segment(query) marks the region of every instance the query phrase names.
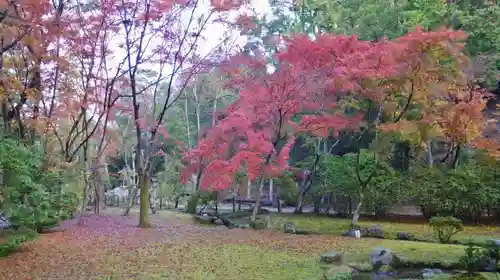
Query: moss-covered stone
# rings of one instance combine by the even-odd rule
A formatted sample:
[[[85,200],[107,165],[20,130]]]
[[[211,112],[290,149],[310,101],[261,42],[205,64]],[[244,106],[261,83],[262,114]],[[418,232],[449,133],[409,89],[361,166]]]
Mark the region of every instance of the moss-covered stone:
[[[343,262],[343,253],[341,252],[330,251],[321,255],[320,258],[321,262],[330,264],[334,264],[334,263],[338,264],[342,264]]]

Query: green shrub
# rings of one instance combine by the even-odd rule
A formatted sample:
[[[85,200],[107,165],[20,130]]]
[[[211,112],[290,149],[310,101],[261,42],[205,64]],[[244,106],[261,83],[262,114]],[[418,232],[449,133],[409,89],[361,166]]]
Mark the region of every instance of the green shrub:
[[[279,185],[279,195],[280,199],[284,201],[284,203],[288,205],[295,206],[299,192],[299,187],[293,178],[291,174],[286,174],[282,176],[275,179],[275,182],[278,187]]]
[[[470,244],[466,247],[465,252],[465,253],[461,258],[460,256],[459,262],[460,266],[464,268],[469,275],[471,275],[482,267],[485,262],[485,255],[483,254],[479,248],[475,247],[471,244]]]
[[[255,222],[250,222],[250,227],[254,229],[266,229],[267,227],[267,221],[263,219],[258,218]]]
[[[0,257],[4,257],[7,256],[17,250],[19,246],[23,243],[34,239],[37,235],[35,232],[31,231],[26,231],[28,232],[20,233],[11,236],[5,243],[1,244],[0,245]]]
[[[2,171],[4,185],[1,195],[3,199],[0,203],[0,212],[5,214],[8,218],[13,228],[27,228],[40,232],[44,229],[58,224],[60,220],[70,217],[76,210],[76,206],[78,203],[78,198],[76,194],[67,192],[63,192],[62,170],[54,170],[47,168],[42,147],[37,145],[21,145],[17,141],[10,139],[2,139],[0,142],[0,168]]]
[[[437,216],[430,219],[431,231],[434,237],[441,243],[449,243],[453,235],[463,231],[463,222],[458,219],[450,216],[446,217],[441,217]]]

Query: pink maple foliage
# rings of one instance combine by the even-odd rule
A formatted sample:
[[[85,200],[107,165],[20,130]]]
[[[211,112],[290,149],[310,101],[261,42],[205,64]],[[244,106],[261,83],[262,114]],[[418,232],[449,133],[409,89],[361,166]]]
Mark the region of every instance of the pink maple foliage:
[[[239,92],[239,99],[228,108],[227,116],[214,127],[199,144],[197,148],[185,153],[186,167],[186,175],[203,169],[200,186],[203,189],[225,189],[233,182],[236,173],[242,168],[246,170],[250,181],[260,176],[275,176],[287,168],[287,158],[297,133],[306,132],[322,137],[336,136],[343,129],[358,130],[364,125],[363,117],[365,113],[359,109],[355,115],[345,114],[344,107],[348,102],[356,100],[370,100],[379,104],[394,97],[394,93],[401,89],[404,81],[419,73],[419,65],[425,63],[425,54],[441,47],[451,54],[453,50],[460,50],[460,45],[456,41],[465,39],[465,33],[445,31],[427,32],[419,29],[393,41],[381,40],[377,42],[363,41],[354,36],[349,36],[330,34],[317,34],[315,40],[306,35],[297,35],[283,38],[287,47],[275,55],[278,66],[271,74],[267,69],[266,61],[261,54],[251,56],[240,54],[235,56],[225,64],[225,69],[230,78],[228,87]],[[299,114],[301,118],[299,123],[292,122]],[[284,146],[280,142],[287,142]]]

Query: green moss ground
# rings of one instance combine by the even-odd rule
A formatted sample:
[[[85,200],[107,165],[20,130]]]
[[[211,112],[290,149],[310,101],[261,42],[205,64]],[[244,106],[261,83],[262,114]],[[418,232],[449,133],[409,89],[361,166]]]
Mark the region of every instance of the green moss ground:
[[[273,216],[273,227],[282,231],[284,223],[289,222],[295,222],[298,229],[313,233],[339,235],[342,235],[349,226],[351,220],[345,219],[335,218],[324,216],[303,215],[285,214],[277,214]],[[419,224],[413,223],[398,223],[371,221],[365,221],[361,220],[359,226],[366,227],[371,227],[380,224],[386,235],[386,238],[395,239],[397,232],[407,232],[412,234],[419,239],[428,240],[434,239],[430,233],[430,226],[426,223]],[[477,244],[485,243],[488,239],[496,238],[500,239],[500,227],[486,226],[466,226],[463,231],[452,238],[462,244],[465,244],[471,241]]]

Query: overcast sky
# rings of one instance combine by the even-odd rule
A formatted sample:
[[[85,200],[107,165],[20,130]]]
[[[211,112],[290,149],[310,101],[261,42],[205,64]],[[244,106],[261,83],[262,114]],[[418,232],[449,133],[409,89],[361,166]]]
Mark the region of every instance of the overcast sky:
[[[212,23],[207,25],[205,29],[202,33],[202,35],[205,39],[199,40],[198,50],[198,54],[203,57],[204,56],[215,48],[222,40],[227,27],[219,23]],[[117,36],[113,39],[116,43],[112,44],[111,48],[113,51],[113,55],[108,56],[108,66],[115,69],[118,65],[118,64],[126,55],[125,49],[119,46],[124,46],[124,33],[123,36]],[[269,12],[269,7],[268,0],[251,0],[251,7],[256,11],[259,16],[261,16]],[[201,5],[196,14],[195,17],[201,16],[203,14],[208,14],[210,10],[210,0],[200,0]],[[235,29],[231,31],[232,41],[237,43],[237,45],[242,46],[246,43],[246,37],[239,35],[240,31]],[[237,15],[246,12],[250,14],[250,10],[240,9],[241,10],[230,12],[230,20],[236,19]],[[186,11],[181,17],[186,26],[189,21],[190,12]],[[158,65],[144,65],[142,66],[158,71],[159,69]],[[153,38],[153,42],[156,41],[160,43],[163,39],[155,40]],[[154,42],[152,46],[156,45]]]

